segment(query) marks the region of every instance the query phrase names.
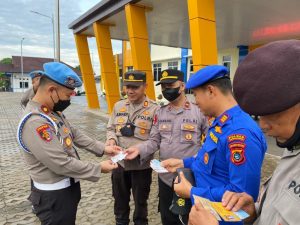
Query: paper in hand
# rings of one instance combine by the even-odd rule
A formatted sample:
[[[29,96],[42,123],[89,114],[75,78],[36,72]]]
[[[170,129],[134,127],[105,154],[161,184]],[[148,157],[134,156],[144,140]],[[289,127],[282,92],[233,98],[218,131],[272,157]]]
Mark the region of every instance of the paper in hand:
[[[112,162],[115,163],[116,163],[124,159],[125,159],[125,158],[127,154],[128,153],[121,152],[120,153],[112,157],[111,158]]]
[[[161,162],[159,161],[160,160],[154,159],[150,161],[150,167],[155,171],[158,173],[166,173],[169,171],[167,170],[163,167],[161,166]]]

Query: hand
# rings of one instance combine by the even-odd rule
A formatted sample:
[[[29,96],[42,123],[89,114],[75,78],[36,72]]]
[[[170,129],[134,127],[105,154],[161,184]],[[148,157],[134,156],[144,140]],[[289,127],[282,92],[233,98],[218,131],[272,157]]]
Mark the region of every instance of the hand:
[[[122,151],[122,148],[118,146],[114,145],[115,146],[105,146],[104,154],[105,152],[105,154],[110,156],[114,156],[118,154]]]
[[[228,210],[237,211],[241,209],[247,212],[247,213],[251,216],[244,221],[247,222],[251,222],[255,220],[256,218],[256,213],[254,201],[252,197],[253,196],[251,196],[244,192],[242,193],[238,193],[227,191],[226,191],[223,196],[222,199],[222,205]]]
[[[174,191],[181,197],[186,198],[190,198],[190,194],[192,187],[191,183],[186,179],[183,173],[184,172],[180,172],[179,174],[180,178],[180,182],[178,184],[178,175],[176,178],[174,182]]]
[[[161,165],[165,168],[170,172],[176,172],[176,169],[181,168],[183,168],[184,167],[183,160],[179,159],[169,158],[171,159],[163,160],[161,163]]]
[[[101,173],[107,173],[113,170],[114,169],[118,168],[118,164],[116,163],[114,163],[110,160],[106,160],[101,162],[100,163]]]
[[[110,139],[106,141],[105,145],[108,146],[112,146],[116,145],[116,143],[115,139]]]
[[[140,153],[139,149],[136,147],[131,147],[125,150],[125,154],[127,154],[125,159],[127,160],[131,160],[137,157]]]
[[[200,202],[197,202],[192,208],[190,214],[189,213],[189,218],[188,225],[217,225],[219,224],[217,220],[209,211],[204,208]]]

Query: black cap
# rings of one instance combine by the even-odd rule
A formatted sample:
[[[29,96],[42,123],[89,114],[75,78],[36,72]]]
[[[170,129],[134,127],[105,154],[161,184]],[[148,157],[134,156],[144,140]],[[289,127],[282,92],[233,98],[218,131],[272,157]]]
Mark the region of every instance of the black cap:
[[[172,69],[168,69],[163,71],[162,71],[159,77],[160,82],[156,84],[156,86],[166,83],[166,84],[173,83],[179,80],[180,81],[184,81],[184,73],[181,71]]]
[[[234,96],[242,109],[252,115],[257,115],[262,116],[276,113],[284,111],[300,102],[300,40],[285,40],[273,42],[257,49],[252,52],[242,61],[238,67],[234,78],[233,85]]]
[[[123,85],[125,86],[129,85],[134,86],[139,86],[145,83],[146,83],[146,73],[141,71],[129,71],[124,74],[124,80]]]

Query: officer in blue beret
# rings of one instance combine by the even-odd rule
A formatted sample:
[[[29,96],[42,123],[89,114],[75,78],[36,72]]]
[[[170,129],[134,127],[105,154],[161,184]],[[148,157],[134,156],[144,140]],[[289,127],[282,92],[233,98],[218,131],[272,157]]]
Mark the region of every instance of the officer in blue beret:
[[[90,151],[101,157],[105,153],[111,155],[117,154],[121,149],[116,146],[105,146],[103,143],[90,138],[74,127],[70,124],[62,112],[70,105],[70,98],[76,87],[80,87],[82,83],[79,77],[74,71],[64,64],[57,62],[45,63],[43,67],[44,71],[39,71],[41,74],[39,87],[34,97],[28,103],[25,109],[23,117],[19,124],[17,136],[20,147],[23,149],[24,157],[29,169],[29,174],[32,181],[33,185],[29,199],[34,207],[37,216],[40,220],[42,225],[75,225],[76,213],[81,194],[79,179],[87,180],[95,182],[99,180],[101,172],[106,173],[118,167],[109,160],[97,164],[81,161],[75,147],[79,147]]]
[[[28,75],[31,77],[32,83],[32,88],[26,90],[21,99],[21,106],[23,110],[24,110],[27,104],[34,96],[37,91],[39,84],[40,77],[42,76],[43,71],[33,71]]]
[[[266,142],[263,134],[261,130],[247,113],[241,110],[233,96],[231,83],[227,68],[219,65],[208,66],[196,72],[187,82],[186,87],[192,89],[195,97],[196,102],[206,116],[215,118],[210,125],[205,141],[202,147],[198,152],[197,156],[183,159],[169,159],[162,162],[162,165],[166,167],[169,171],[173,171],[181,167],[190,168],[194,173],[196,185],[192,186],[187,180],[181,172],[180,176],[180,182],[175,180],[174,185],[174,189],[177,194],[182,197],[189,198],[194,202],[193,195],[204,197],[212,201],[221,202],[223,194],[227,191],[241,191],[246,192],[257,199],[259,190],[261,168],[266,148]],[[219,224],[230,224],[232,223],[223,221]],[[242,224],[242,222],[238,222],[237,224]]]

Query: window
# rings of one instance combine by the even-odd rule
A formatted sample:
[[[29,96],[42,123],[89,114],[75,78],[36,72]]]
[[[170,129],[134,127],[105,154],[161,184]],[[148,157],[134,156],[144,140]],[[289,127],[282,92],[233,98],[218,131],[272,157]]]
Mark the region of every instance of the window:
[[[28,88],[29,87],[29,83],[27,82],[20,82],[19,85],[20,83],[20,88]]]
[[[162,66],[162,64],[160,63],[156,63],[154,64],[153,65],[153,71],[154,77],[154,81],[159,81],[159,76],[161,72]]]
[[[177,70],[178,68],[178,61],[171,61],[173,62],[168,62],[168,69],[173,69]]]
[[[231,60],[231,56],[229,55],[225,56],[223,56],[222,61],[224,62],[222,64],[226,67],[227,67],[229,71],[229,76],[230,74]]]
[[[133,67],[134,66],[128,66],[127,68],[127,72],[135,70],[133,68]]]
[[[193,61],[194,60],[190,59],[190,71],[191,73],[194,72],[193,67]]]

